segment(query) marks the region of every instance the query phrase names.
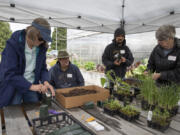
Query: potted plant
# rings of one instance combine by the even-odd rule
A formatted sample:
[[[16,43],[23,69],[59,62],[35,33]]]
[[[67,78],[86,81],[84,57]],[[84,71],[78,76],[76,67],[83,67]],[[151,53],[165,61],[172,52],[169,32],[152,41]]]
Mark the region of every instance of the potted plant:
[[[128,105],[119,109],[119,116],[129,121],[132,121],[138,119],[140,115],[140,111],[133,107],[133,106]]]
[[[140,92],[142,98],[141,105],[142,109],[146,110],[150,109],[153,110],[156,104],[157,92],[157,88],[155,82],[152,78],[151,76],[146,76],[142,81],[140,85],[139,86],[141,91]]]
[[[132,101],[133,95],[131,91],[130,92],[131,87],[130,85],[122,81],[122,79],[116,76],[114,71],[110,70],[111,71],[108,71],[106,75],[107,75],[107,77],[114,85],[113,95],[118,97],[118,99],[123,101],[124,99],[125,96],[127,100],[129,97],[130,99],[128,100]]]
[[[157,101],[158,106],[160,107],[161,111],[168,110],[170,114],[170,116],[173,116],[177,114],[178,110],[178,102],[180,98],[180,94],[179,96],[180,90],[176,84],[171,84],[173,85],[165,85],[158,88]]]
[[[118,100],[114,100],[113,99],[106,101],[104,104],[104,112],[112,116],[116,114],[117,114],[118,110],[122,107],[121,106]]]
[[[147,123],[148,123],[148,127],[150,127],[156,129],[157,129],[163,132],[167,129],[168,129],[169,126],[171,121],[169,112],[166,110],[165,110],[162,112],[159,108],[155,108],[157,109],[154,109],[152,116],[152,120],[148,120]]]

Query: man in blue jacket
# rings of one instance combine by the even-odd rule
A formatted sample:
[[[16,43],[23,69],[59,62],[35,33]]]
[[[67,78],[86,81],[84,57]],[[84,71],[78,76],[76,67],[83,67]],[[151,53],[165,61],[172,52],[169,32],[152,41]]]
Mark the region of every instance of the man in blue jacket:
[[[51,42],[51,36],[50,38],[51,31],[49,23],[45,19],[41,18],[38,18],[33,21],[31,26],[28,27],[24,30],[20,30],[13,33],[10,39],[7,40],[5,48],[2,53],[2,58],[0,66],[0,108],[1,108],[10,104],[20,104],[23,102],[35,102],[39,101],[39,93],[46,93],[49,88],[53,96],[55,95],[53,88],[48,82],[48,71],[46,67],[46,53],[48,46],[47,42]]]
[[[56,64],[51,68],[49,72],[50,74],[50,82],[56,89],[60,88],[64,88],[80,86],[84,86],[84,79],[79,69],[76,65],[72,64],[71,63],[69,60],[69,53],[68,55],[67,51],[59,51],[58,54],[58,60]]]

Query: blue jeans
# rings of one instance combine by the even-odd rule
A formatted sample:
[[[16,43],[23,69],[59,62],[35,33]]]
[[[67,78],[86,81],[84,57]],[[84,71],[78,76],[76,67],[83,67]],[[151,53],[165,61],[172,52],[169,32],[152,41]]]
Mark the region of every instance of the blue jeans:
[[[23,103],[21,102],[26,103],[34,103],[39,101],[38,95],[37,92],[31,91],[29,90],[25,93],[21,93],[17,91],[16,92],[10,104],[14,105],[19,104]]]

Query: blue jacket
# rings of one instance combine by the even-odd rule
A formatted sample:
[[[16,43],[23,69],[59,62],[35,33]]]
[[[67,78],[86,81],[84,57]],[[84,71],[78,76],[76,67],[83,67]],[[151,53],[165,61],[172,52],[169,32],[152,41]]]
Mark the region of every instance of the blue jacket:
[[[49,72],[50,76],[50,81],[51,85],[53,85],[56,89],[60,88],[64,88],[80,86],[84,86],[84,79],[78,67],[70,63],[68,69],[66,71],[62,71],[60,67],[60,63],[58,61],[50,70]]]
[[[0,108],[9,104],[16,90],[20,91],[19,92],[23,93],[27,92],[32,84],[23,77],[23,75],[25,71],[25,44],[25,38],[26,34],[25,30],[21,30],[13,33],[10,39],[7,40],[5,49],[3,50],[2,55],[2,59],[0,65]],[[44,81],[48,81],[48,71],[46,67],[46,54],[47,48],[46,48],[42,45],[40,45],[37,49],[37,54],[35,71],[35,80],[34,84],[38,84],[40,80],[43,84]]]

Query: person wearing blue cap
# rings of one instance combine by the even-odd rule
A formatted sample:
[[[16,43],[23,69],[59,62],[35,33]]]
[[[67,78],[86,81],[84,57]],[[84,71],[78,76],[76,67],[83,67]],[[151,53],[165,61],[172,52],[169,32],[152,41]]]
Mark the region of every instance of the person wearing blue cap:
[[[49,84],[49,80],[48,71],[46,65],[46,52],[48,48],[48,44],[47,43],[52,41],[51,36],[51,29],[49,24],[46,19],[42,18],[37,18],[32,22],[31,26],[27,27],[26,29],[17,31],[13,33],[11,37],[7,40],[5,48],[2,53],[2,58],[0,66],[0,108],[1,108],[10,104],[20,104],[23,102],[27,103],[34,102],[38,102],[41,96],[41,93],[46,93],[49,89],[54,97],[55,93],[52,86]]]

